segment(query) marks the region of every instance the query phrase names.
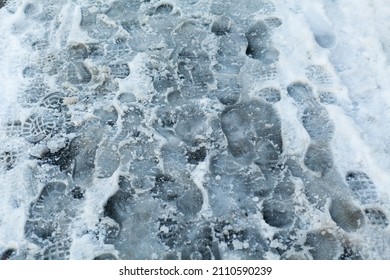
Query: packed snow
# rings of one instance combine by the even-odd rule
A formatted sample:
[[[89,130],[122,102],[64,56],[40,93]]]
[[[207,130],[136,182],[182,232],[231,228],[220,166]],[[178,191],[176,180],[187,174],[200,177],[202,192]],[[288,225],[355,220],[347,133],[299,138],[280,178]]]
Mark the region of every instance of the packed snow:
[[[390,213],[390,6],[386,0],[348,1],[332,0],[305,1],[283,0],[90,0],[1,0],[0,5],[0,187],[0,254],[2,259],[353,259],[390,259],[389,217]]]

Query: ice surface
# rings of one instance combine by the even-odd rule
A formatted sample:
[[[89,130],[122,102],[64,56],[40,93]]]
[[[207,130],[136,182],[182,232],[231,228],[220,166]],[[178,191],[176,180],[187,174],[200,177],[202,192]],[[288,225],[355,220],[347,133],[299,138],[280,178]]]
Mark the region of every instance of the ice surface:
[[[385,0],[367,1],[213,0],[160,1],[156,0],[56,1],[0,0],[0,141],[0,255],[2,259],[361,259],[390,259],[389,217],[390,213],[389,100],[389,35],[386,28],[390,13]]]

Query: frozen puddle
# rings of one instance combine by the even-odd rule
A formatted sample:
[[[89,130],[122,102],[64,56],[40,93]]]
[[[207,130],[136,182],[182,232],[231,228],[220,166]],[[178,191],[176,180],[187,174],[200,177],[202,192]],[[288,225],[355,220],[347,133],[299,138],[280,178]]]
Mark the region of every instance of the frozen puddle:
[[[390,259],[389,205],[390,167],[389,52],[386,26],[390,13],[384,1],[319,1],[303,4],[298,1],[279,0],[87,1],[44,1],[2,0],[0,4],[0,98],[0,189],[0,254],[2,259]]]

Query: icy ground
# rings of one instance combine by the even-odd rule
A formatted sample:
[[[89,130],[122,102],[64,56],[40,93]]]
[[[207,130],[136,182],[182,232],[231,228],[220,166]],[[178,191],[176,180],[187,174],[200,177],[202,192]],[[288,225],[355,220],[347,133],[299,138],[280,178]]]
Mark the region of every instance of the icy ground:
[[[390,259],[389,205],[390,183],[390,6],[387,0],[348,1],[334,0],[303,1],[285,0],[123,0],[117,1],[1,0],[0,8],[0,257],[6,259]]]

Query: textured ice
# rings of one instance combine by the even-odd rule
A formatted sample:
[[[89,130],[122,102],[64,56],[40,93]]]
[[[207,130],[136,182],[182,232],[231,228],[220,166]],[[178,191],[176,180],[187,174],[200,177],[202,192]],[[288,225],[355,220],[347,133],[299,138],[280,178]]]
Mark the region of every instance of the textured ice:
[[[389,43],[386,1],[356,1],[208,0],[162,1],[156,0],[54,1],[0,0],[0,86],[0,183],[2,195],[0,201],[0,259],[109,259],[390,259],[389,217],[390,213],[389,100]]]

